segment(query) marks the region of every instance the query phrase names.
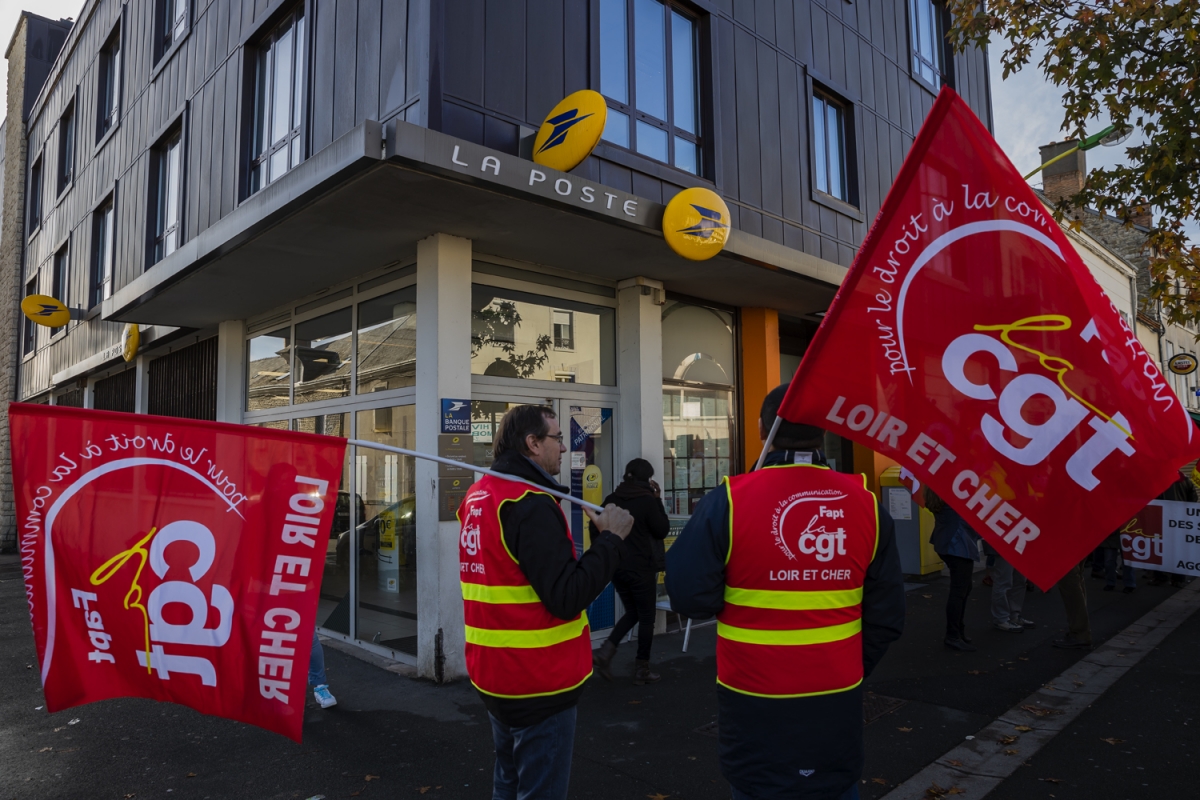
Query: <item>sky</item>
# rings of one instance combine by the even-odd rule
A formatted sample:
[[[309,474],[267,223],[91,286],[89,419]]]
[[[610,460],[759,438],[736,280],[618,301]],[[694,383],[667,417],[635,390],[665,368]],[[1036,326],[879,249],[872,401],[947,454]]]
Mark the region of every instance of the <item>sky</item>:
[[[1034,64],[1005,80],[1001,80],[1000,47],[992,46],[989,50],[990,71],[997,141],[1023,175],[1038,165],[1038,146],[1063,138],[1061,100],[1062,92],[1044,79]],[[83,0],[0,0],[0,40],[6,48],[22,8],[52,19],[77,16],[83,5]],[[1116,165],[1125,159],[1124,147],[1137,141],[1132,137],[1124,146],[1098,147],[1086,153],[1088,168]],[[0,70],[0,97],[6,97],[7,71],[6,67]],[[1108,124],[1108,119],[1098,119],[1090,132],[1098,131]],[[1192,224],[1193,239],[1200,228]],[[1040,179],[1034,178],[1032,182],[1040,186]]]

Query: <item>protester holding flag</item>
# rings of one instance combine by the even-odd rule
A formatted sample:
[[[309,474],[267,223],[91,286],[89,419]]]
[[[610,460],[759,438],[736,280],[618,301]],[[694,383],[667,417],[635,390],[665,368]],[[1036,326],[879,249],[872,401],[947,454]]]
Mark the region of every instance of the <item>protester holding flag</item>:
[[[553,497],[529,484],[487,475],[469,489],[460,508],[460,553],[468,673],[489,712],[496,754],[493,800],[565,800],[568,791],[578,698],[592,670],[591,640],[585,609],[609,583],[621,559],[621,543],[633,527],[633,517],[613,504],[592,518],[598,532],[590,549],[577,558],[566,517]],[[552,478],[561,468],[563,436],[553,410],[545,406],[519,405],[506,412],[496,433],[494,472],[511,475],[555,491],[568,492]]]
[[[863,762],[861,683],[903,631],[905,612],[903,581],[891,518],[866,488],[863,476],[838,474],[828,467],[822,453],[823,431],[814,425],[780,424],[762,470],[730,478],[703,498],[667,556],[666,586],[674,609],[689,618],[718,617],[717,657],[719,754],[722,773],[733,786],[733,798],[856,798]],[[760,413],[760,436],[765,438],[788,388],[785,384],[767,394]]]

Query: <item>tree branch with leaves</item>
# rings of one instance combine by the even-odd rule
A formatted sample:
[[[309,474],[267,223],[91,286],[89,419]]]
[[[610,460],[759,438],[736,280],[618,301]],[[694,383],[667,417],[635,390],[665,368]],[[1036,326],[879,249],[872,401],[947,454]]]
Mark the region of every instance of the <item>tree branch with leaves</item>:
[[[1063,92],[1063,130],[1069,136],[1083,140],[1087,126],[1104,110],[1118,127],[1133,125],[1142,135],[1144,143],[1127,148],[1127,164],[1091,171],[1081,192],[1057,205],[1056,217],[1060,219],[1074,208],[1091,207],[1129,223],[1138,213],[1153,212],[1155,222],[1147,240],[1154,299],[1160,300],[1171,323],[1200,322],[1200,249],[1188,240],[1184,225],[1197,219],[1197,198],[1200,194],[1200,125],[1197,120],[1198,80],[1200,76],[1200,0],[1096,0],[1089,2],[1058,0],[946,0],[952,23],[947,37],[957,50],[997,43],[1005,46],[1001,59],[1004,78],[1030,65],[1036,52],[1043,53],[1036,66]]]

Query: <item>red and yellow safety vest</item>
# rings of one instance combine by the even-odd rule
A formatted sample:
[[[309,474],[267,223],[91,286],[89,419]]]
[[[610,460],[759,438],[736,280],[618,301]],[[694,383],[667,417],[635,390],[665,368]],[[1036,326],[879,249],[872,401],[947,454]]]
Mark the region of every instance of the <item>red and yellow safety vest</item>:
[[[862,682],[861,606],[866,570],[873,559],[878,541],[877,501],[865,487],[865,477],[844,475],[822,466],[797,464],[770,467],[727,479],[726,487],[730,504],[730,543],[726,561],[724,607],[718,618],[717,670],[719,684],[743,694],[782,698],[834,693],[852,689]]]
[[[468,490],[457,514],[460,522],[460,576],[463,594],[467,669],[472,683],[482,692],[503,698],[521,698],[556,694],[576,688],[592,674],[591,636],[585,612],[567,622],[551,614],[536,594],[504,540],[499,512],[505,503],[518,501],[529,494],[546,494],[525,484],[486,476]]]

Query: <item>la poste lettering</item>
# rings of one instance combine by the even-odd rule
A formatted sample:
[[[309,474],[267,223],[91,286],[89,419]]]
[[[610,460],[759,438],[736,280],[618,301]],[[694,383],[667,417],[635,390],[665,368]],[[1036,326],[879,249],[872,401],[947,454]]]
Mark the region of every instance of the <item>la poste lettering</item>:
[[[780,412],[786,419],[820,425],[897,460],[939,495],[1024,574],[1046,589],[1175,479],[1177,467],[1200,454],[1200,435],[1151,357],[1088,270],[1050,214],[963,101],[949,88],[942,91],[798,372]]]
[[[20,555],[48,712],[112,697],[138,696],[179,703],[207,713],[251,723],[299,740],[307,691],[307,672],[317,601],[345,451],[345,440],[242,426],[13,403],[10,408]]]

